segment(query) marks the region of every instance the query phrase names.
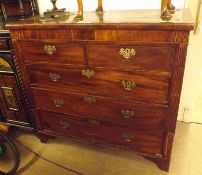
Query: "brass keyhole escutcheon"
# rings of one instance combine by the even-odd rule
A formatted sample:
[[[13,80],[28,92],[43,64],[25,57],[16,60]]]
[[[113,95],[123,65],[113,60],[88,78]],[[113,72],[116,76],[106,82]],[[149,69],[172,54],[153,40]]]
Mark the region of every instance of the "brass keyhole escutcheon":
[[[134,81],[126,80],[122,80],[122,82],[121,83],[124,88],[124,89],[129,91],[134,89],[136,87],[136,83]]]
[[[84,95],[84,102],[91,103],[95,103],[96,102],[96,98],[94,96],[90,95],[86,95],[85,97]]]
[[[88,69],[84,70],[82,70],[82,75],[88,78],[90,78],[95,75],[95,74],[94,70]]]
[[[134,117],[135,114],[133,110],[126,109],[122,109],[121,112],[121,113],[124,118],[129,118],[127,119]]]
[[[62,107],[64,105],[64,101],[61,99],[54,99],[54,103],[56,107]]]
[[[70,126],[69,122],[64,121],[60,121],[60,126],[64,129],[68,129]]]
[[[119,52],[119,53],[123,58],[124,60],[128,60],[134,56],[136,55],[136,53],[135,49],[131,48],[132,49],[128,48],[121,48]]]
[[[55,51],[56,53],[56,47],[53,45],[44,45],[44,50],[47,54],[52,55]]]
[[[133,141],[134,139],[134,135],[129,133],[123,133],[123,137],[124,141],[129,142]]]
[[[49,73],[49,75],[50,79],[54,82],[57,82],[60,78],[61,80],[61,78],[60,74],[53,73]]]
[[[95,125],[99,125],[100,123],[100,121],[96,119],[90,119],[88,120],[89,124]]]

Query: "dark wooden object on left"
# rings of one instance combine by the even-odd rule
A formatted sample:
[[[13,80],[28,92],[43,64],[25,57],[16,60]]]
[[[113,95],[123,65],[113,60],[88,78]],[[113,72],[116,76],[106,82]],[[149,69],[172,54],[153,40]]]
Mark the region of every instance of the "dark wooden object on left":
[[[11,41],[9,31],[4,29],[4,25],[11,21],[17,20],[38,14],[38,9],[37,4],[35,0],[25,0],[21,1],[15,0],[0,0],[0,14],[1,18],[0,43],[0,121],[7,124],[21,128],[31,130],[34,128],[34,123],[31,112],[26,95],[24,91],[23,83],[21,77],[21,75]]]
[[[4,23],[5,22],[10,22],[8,21],[18,20],[29,17],[36,15],[40,14],[39,13],[38,9],[37,0],[0,0],[0,5],[2,13]]]
[[[5,123],[10,125],[15,126],[26,129],[32,129],[33,127],[33,122],[31,118],[31,114],[28,105],[27,99],[24,90],[21,78],[20,72],[16,58],[16,57],[13,51],[12,44],[9,33],[10,32],[6,30],[2,30],[1,32],[0,30],[0,122],[5,122]]]

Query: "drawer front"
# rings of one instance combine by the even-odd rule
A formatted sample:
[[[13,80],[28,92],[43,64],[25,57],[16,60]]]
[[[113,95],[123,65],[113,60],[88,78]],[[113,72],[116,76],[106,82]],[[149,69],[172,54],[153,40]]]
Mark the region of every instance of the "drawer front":
[[[65,66],[57,65],[44,64],[40,65],[33,65],[27,66],[27,68],[30,79],[32,85],[36,85],[40,87],[52,88],[69,89],[76,89],[85,93],[90,93],[112,97],[118,97],[133,100],[152,102],[163,103],[167,103],[167,99],[169,80],[169,76],[164,74],[160,75],[143,72],[119,71],[95,68],[89,69],[80,68],[76,68]]]
[[[101,67],[123,68],[129,69],[127,68],[130,68],[140,70],[154,70],[170,72],[171,71],[171,67],[173,55],[173,51],[174,51],[172,47],[163,47],[145,46],[123,45],[111,45],[87,44],[89,64],[90,66]]]
[[[86,118],[81,118],[68,115],[60,115],[55,113],[51,113],[42,111],[38,111],[38,116],[42,126],[41,130],[45,132],[49,132],[50,133],[68,137],[75,138],[96,143],[100,143],[133,150],[141,153],[152,154],[156,155],[162,154],[162,146],[163,134],[155,132],[136,129],[131,129],[117,125],[92,119]]]
[[[147,104],[143,103],[131,102],[131,103],[119,100],[111,99],[96,96],[88,95],[74,94],[43,90],[41,89],[33,89],[34,96],[36,108],[60,113],[73,114],[73,115],[90,117],[108,121],[114,122],[119,124],[144,127],[162,130],[164,127],[164,122],[167,115],[167,106]]]
[[[9,47],[7,39],[0,39],[0,49],[9,49]]]
[[[30,62],[40,62],[57,63],[74,64],[78,64],[83,65],[84,63],[84,54],[83,45],[81,44],[73,43],[69,43],[49,42],[33,42],[35,41],[32,42],[22,43],[22,53],[24,60],[25,63]]]

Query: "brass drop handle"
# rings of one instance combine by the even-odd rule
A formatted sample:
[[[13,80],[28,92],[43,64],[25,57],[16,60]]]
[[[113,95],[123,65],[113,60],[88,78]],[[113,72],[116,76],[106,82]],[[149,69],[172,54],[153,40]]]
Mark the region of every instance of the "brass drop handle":
[[[85,97],[84,95],[84,102],[91,103],[95,103],[96,102],[96,98],[94,96],[90,95],[86,95]]]
[[[59,81],[61,78],[60,74],[53,73],[49,73],[49,76],[52,81],[55,82]]]
[[[47,54],[52,55],[55,51],[56,53],[56,47],[53,45],[44,45],[44,50]]]
[[[88,120],[89,124],[95,125],[99,125],[100,123],[100,121],[96,119],[90,119]]]
[[[82,75],[88,78],[90,78],[95,75],[95,74],[94,70],[88,69],[84,69],[86,70],[82,70]]]
[[[122,109],[121,112],[121,113],[124,118],[129,118],[127,119],[134,117],[135,114],[133,110],[126,109]]]
[[[64,101],[61,99],[54,99],[54,102],[55,106],[60,108],[61,107],[64,105]]]
[[[123,133],[123,137],[124,141],[129,142],[133,141],[134,139],[134,135],[129,133]]]
[[[134,89],[136,87],[136,83],[134,81],[128,80],[122,80],[121,83],[124,88],[124,89],[129,91]]]
[[[64,129],[68,129],[70,126],[69,122],[64,121],[60,121],[60,126]]]
[[[121,48],[119,52],[119,53],[123,58],[124,60],[128,60],[137,54],[136,53],[136,52],[134,48]]]

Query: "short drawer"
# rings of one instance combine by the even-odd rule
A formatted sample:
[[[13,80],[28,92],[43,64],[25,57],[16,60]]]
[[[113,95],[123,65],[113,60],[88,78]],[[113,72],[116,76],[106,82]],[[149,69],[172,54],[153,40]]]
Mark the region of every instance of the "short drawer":
[[[90,66],[97,67],[106,67],[131,69],[142,70],[153,70],[169,72],[171,71],[171,67],[173,58],[174,49],[171,47],[163,47],[147,46],[125,45],[115,45],[117,44],[111,45],[93,44],[89,44],[87,45],[88,53],[88,61]]]
[[[95,96],[83,94],[77,94],[65,93],[53,91],[49,91],[41,89],[33,89],[33,92],[35,103],[36,108],[60,113],[73,114],[73,115],[90,117],[112,122],[133,127],[138,126],[146,128],[151,128],[159,130],[164,130],[164,123],[167,116],[167,105],[157,105],[145,103],[131,102],[124,101],[121,99],[117,99],[119,100]]]
[[[74,64],[78,64],[83,65],[84,63],[84,54],[83,45],[78,43],[74,43],[68,42],[67,43],[63,42],[55,42],[57,41],[51,42],[45,42],[39,41],[41,42],[36,42],[32,41],[34,42],[25,42],[21,43],[22,52],[23,58],[25,63],[30,62],[42,62],[55,63]]]
[[[8,39],[0,39],[0,49],[5,50],[5,49],[9,49],[10,48],[8,43]]]
[[[110,97],[118,97],[127,99],[131,100],[135,100],[149,102],[163,103],[167,103],[167,99],[169,82],[169,74],[158,74],[146,72],[138,71],[140,72],[128,71],[121,71],[108,69],[96,68],[74,67],[59,65],[42,64],[33,65],[27,66],[27,71],[29,75],[32,86],[33,85],[40,87],[60,89],[66,90],[67,89],[75,89],[85,93],[90,93]]]
[[[38,115],[42,131],[62,136],[79,139],[81,140],[108,145],[129,149],[135,151],[146,154],[161,155],[162,153],[162,147],[163,133],[159,132],[149,131],[137,129],[132,129],[118,125],[89,118],[84,118],[76,117],[69,115],[63,115],[42,111],[38,111]]]

